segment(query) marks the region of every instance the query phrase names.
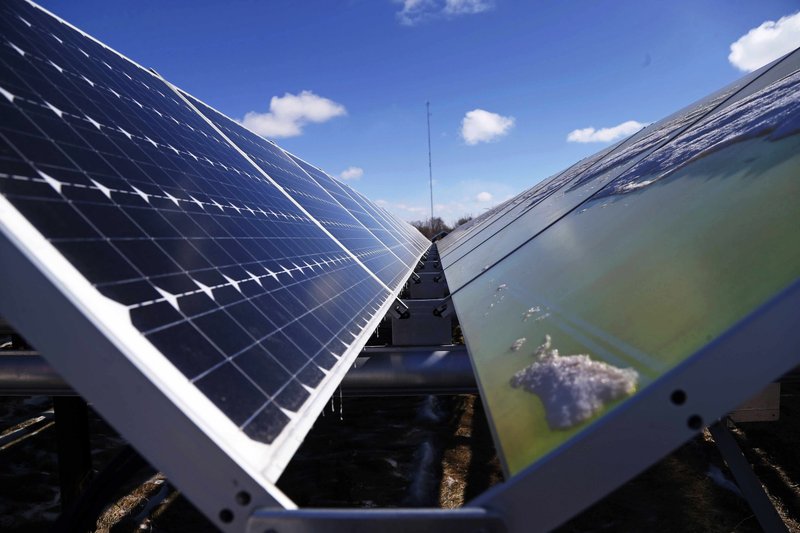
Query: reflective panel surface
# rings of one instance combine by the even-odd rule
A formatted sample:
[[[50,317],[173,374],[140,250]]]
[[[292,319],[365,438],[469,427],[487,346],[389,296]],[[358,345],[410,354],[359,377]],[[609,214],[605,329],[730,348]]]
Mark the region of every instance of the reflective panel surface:
[[[606,413],[646,388],[800,278],[800,200],[800,64],[797,54],[738,83],[739,96],[673,137],[667,130],[668,141],[619,171],[603,170],[604,162],[643,137],[639,133],[607,154],[593,168],[572,179],[559,195],[563,198],[596,184],[577,209],[569,210],[554,218],[538,204],[507,229],[515,238],[513,245],[488,241],[454,264],[452,256],[442,256],[448,281],[456,279],[453,298],[507,471],[515,474],[601,421]],[[445,248],[456,254],[459,236],[455,233]],[[544,225],[535,224],[537,215],[543,217]]]
[[[252,461],[274,480],[327,399],[320,391],[335,388],[422,253],[419,232],[395,220],[397,228],[383,229],[397,254],[285,152],[166,83],[162,79],[25,1],[9,1],[0,7],[0,237],[14,242],[46,270],[52,257],[67,262],[75,274],[62,290],[80,306],[96,312],[96,301],[106,302],[116,313],[96,316],[98,330],[126,329],[116,337],[122,351],[172,398],[179,397],[196,421],[205,421],[228,442],[257,443]],[[208,423],[209,412],[222,417],[223,423]],[[147,355],[131,346],[146,346]],[[339,187],[331,177],[326,187]]]

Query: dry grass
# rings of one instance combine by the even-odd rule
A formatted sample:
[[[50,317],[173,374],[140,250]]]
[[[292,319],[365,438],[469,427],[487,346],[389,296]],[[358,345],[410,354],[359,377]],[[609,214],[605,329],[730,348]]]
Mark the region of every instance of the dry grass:
[[[97,520],[96,533],[110,533],[112,529],[119,530],[119,525],[124,522],[129,522],[131,528],[137,528],[140,521],[136,515],[148,507],[151,498],[166,489],[165,484],[166,480],[163,474],[157,473],[140,485],[109,506]]]
[[[343,421],[337,415],[320,418],[279,484],[302,507],[381,507],[428,505],[449,508],[459,507],[501,480],[501,471],[480,401],[474,395],[428,400],[417,398],[344,399]],[[730,479],[730,475],[708,431],[703,433],[558,529],[559,533],[611,531],[693,532],[755,532],[761,530],[750,508],[741,497],[712,480],[708,470],[713,466]],[[741,425],[733,432],[790,531],[800,532],[800,385],[784,386],[780,421]],[[44,531],[59,512],[52,431],[47,428],[41,434],[0,453],[0,528],[4,531]],[[158,532],[217,530],[175,490],[169,489],[160,473],[133,484],[111,503],[97,522],[96,531],[105,533],[148,530]],[[98,468],[121,441],[97,418],[92,423]],[[1,407],[8,419],[21,413],[19,399]],[[422,472],[429,478],[421,485],[415,477]],[[424,442],[431,453],[419,454]]]

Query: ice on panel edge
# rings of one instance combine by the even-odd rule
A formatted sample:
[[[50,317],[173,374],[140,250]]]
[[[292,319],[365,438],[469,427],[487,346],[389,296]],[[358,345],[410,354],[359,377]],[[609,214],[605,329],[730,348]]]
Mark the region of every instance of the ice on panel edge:
[[[546,335],[543,344],[538,347],[534,353],[534,362],[525,368],[515,373],[509,384],[515,388],[520,388],[539,397],[545,409],[547,422],[551,429],[568,429],[589,419],[603,409],[606,404],[634,393],[640,376],[633,368],[618,368],[604,362],[592,360],[589,355],[583,354],[561,356],[556,348],[553,348],[550,336]]]

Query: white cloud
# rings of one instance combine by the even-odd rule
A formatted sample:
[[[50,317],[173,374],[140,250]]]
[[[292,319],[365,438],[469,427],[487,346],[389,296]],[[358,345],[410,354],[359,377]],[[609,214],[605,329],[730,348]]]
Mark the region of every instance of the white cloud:
[[[493,3],[487,0],[445,0],[444,13],[453,15],[458,14],[474,14],[486,11],[493,7]]]
[[[402,219],[407,221],[420,220],[427,220],[430,216],[430,207],[416,202],[402,201],[393,202],[382,199],[377,199],[374,203],[380,207],[389,211]],[[438,209],[436,215],[439,216]]]
[[[403,5],[401,9],[396,15],[401,24],[411,26],[437,18],[450,18],[461,15],[475,14],[490,10],[494,7],[494,0],[394,0],[395,3]]]
[[[394,0],[398,3],[402,4],[402,9],[396,15],[399,22],[404,25],[411,26],[432,18],[436,15],[439,10],[436,0]]]
[[[567,141],[572,142],[586,143],[595,142],[610,142],[632,135],[648,124],[630,120],[612,127],[596,129],[591,127],[574,130],[568,134]]]
[[[402,203],[397,203],[392,206],[401,211],[403,211],[417,215],[424,214],[428,214],[429,210],[423,207],[415,205],[406,204],[401,202]]]
[[[514,117],[508,117],[480,109],[476,109],[466,113],[462,120],[461,133],[462,137],[468,145],[474,145],[481,142],[489,142],[507,134],[509,130],[513,127],[515,121]]]
[[[434,187],[434,215],[441,218],[450,225],[463,216],[478,216],[501,201],[509,198],[516,193],[515,188],[507,183],[484,180],[466,179],[451,183],[444,181],[440,187]],[[430,205],[426,190],[420,191],[413,197],[404,197],[405,191],[398,191],[389,199],[384,196],[374,202],[406,221],[421,220],[427,220],[430,216]]]
[[[364,170],[360,167],[350,166],[339,174],[339,178],[346,181],[349,180],[357,180],[361,178],[364,174]]]
[[[309,123],[322,123],[339,116],[346,115],[347,111],[344,106],[329,99],[319,96],[308,90],[304,90],[297,95],[288,93],[281,97],[273,96],[270,101],[269,112],[261,113],[253,111],[247,113],[241,122],[245,126],[261,136],[274,138],[298,136],[302,134],[303,127]]]
[[[730,63],[740,70],[748,72],[753,71],[766,64],[800,47],[800,12],[780,18],[778,21],[765,21],[759,26],[750,30],[730,46],[731,51],[728,57]]]
[[[400,209],[408,210],[408,211],[416,213],[424,213],[428,211],[423,207],[416,206],[400,203],[396,205]]]

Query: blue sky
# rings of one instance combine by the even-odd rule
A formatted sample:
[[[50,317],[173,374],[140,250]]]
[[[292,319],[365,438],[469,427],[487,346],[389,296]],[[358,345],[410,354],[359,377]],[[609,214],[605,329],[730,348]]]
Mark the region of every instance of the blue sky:
[[[428,218],[429,206],[425,101],[431,101],[435,213],[450,221],[464,214],[474,215],[606,146],[612,139],[658,119],[727,84],[781,52],[800,45],[800,17],[796,0],[677,1],[673,2],[576,0],[348,0],[128,1],[47,0],[43,6],[213,106],[337,177],[344,172],[350,184],[407,220]]]

